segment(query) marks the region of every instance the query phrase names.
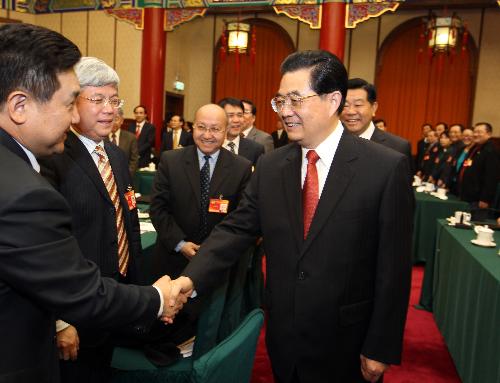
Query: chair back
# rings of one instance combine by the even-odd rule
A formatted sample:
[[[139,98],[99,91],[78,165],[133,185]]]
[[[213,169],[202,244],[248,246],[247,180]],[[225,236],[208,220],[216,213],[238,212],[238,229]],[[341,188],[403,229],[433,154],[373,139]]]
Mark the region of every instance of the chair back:
[[[244,383],[250,381],[257,344],[264,317],[262,309],[255,309],[248,314],[240,325],[224,340],[211,350],[198,359],[194,361],[191,381],[198,383]]]

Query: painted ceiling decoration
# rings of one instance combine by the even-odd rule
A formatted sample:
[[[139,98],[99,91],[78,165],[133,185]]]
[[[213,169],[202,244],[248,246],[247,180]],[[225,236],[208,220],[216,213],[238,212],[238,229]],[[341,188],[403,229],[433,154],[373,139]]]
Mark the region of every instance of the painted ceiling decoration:
[[[321,29],[321,20],[322,4],[328,2],[346,2],[346,13],[345,28],[354,28],[360,23],[370,18],[377,17],[388,11],[395,11],[403,0],[1,0],[2,8],[22,12],[37,14],[80,11],[103,10],[109,15],[134,25],[138,29],[143,29],[143,9],[148,7],[165,8],[165,31],[171,31],[177,26],[199,16],[203,17],[208,8],[227,7],[256,7],[269,6],[273,8],[276,14],[282,14],[305,23],[312,29]]]

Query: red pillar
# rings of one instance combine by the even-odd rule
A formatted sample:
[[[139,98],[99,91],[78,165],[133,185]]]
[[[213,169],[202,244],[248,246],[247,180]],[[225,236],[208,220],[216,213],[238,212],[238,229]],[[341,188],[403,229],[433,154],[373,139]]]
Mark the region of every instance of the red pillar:
[[[163,119],[163,113],[165,61],[166,38],[166,34],[164,30],[164,16],[165,12],[163,8],[144,8],[144,27],[142,39],[141,83],[140,99],[142,104],[146,105],[150,122],[154,124],[156,128],[156,142],[155,146],[158,150],[161,143],[161,130]]]
[[[325,2],[322,6],[322,16],[319,49],[326,50],[336,55],[343,62],[345,46],[345,24],[346,6],[345,2]]]

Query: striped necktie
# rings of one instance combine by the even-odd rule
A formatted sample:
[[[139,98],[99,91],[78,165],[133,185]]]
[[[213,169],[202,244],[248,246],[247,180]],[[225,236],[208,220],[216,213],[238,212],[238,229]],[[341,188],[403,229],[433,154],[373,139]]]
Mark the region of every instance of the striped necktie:
[[[102,146],[97,145],[94,151],[98,157],[98,169],[115,209],[117,235],[118,243],[118,268],[121,275],[126,276],[128,267],[129,255],[128,241],[125,230],[123,211],[111,166],[104,150]]]
[[[230,149],[231,153],[236,154],[235,147],[235,143],[231,141],[228,144],[228,145]]]

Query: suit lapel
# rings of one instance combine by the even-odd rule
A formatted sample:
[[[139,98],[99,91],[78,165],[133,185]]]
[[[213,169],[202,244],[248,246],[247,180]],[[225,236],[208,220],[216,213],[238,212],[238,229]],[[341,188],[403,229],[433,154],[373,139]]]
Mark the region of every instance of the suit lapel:
[[[32,167],[31,163],[27,155],[24,151],[19,145],[7,132],[0,128],[0,144],[4,146],[10,151],[16,155],[21,158],[31,167]]]
[[[229,153],[225,149],[221,148],[212,177],[210,183],[209,196],[220,197],[215,195],[218,189],[222,182],[226,179],[229,174],[229,169],[231,166],[231,159]]]
[[[201,201],[200,182],[200,172],[198,160],[197,155],[196,146],[193,145],[192,147],[188,147],[188,151],[186,149],[183,155],[184,157],[183,163],[184,169],[184,174],[187,174],[189,182],[191,186],[196,197],[196,205],[199,210]]]
[[[377,143],[381,143],[382,144],[386,139],[384,132],[377,128],[375,128],[375,129],[370,140]]]
[[[328,218],[334,211],[341,199],[354,174],[354,170],[351,163],[357,158],[357,146],[354,137],[344,131],[340,141],[331,166],[314,216],[311,225],[306,241],[304,243],[300,256],[303,256],[324,226]]]
[[[301,181],[301,162],[302,162],[300,146],[295,144],[290,147],[287,155],[284,160],[282,172],[283,193],[287,204],[287,209],[289,216],[293,237],[296,241],[297,250],[301,248],[303,243],[303,227]]]
[[[70,131],[65,142],[66,152],[93,182],[96,188],[103,197],[105,199],[112,205],[112,202],[97,167],[87,149],[74,133]]]

